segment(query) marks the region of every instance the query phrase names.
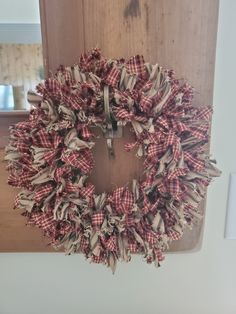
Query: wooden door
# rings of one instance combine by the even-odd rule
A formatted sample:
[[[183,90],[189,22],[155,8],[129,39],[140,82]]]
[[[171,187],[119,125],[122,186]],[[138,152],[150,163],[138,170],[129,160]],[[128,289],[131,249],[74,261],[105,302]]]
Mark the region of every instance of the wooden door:
[[[175,70],[177,76],[188,80],[197,90],[195,101],[196,106],[203,104],[212,105],[215,55],[218,12],[218,0],[97,0],[40,0],[44,63],[46,72],[54,71],[60,64],[71,65],[78,62],[80,54],[96,46],[100,48],[107,58],[128,57],[137,54],[143,54],[146,60]],[[127,156],[121,148],[131,135],[126,131],[124,137],[115,141],[116,159],[112,161],[107,158],[105,141],[101,139],[95,149],[95,159],[96,165],[91,180],[95,183],[98,192],[111,189],[112,187],[122,185],[141,172],[141,163],[132,155]],[[18,251],[48,251],[42,238],[40,231],[24,227],[23,221],[14,212],[15,221],[8,220],[8,225],[4,230],[5,234],[18,233],[18,238],[13,246],[7,243],[9,237],[5,237],[5,245],[0,244],[0,249]],[[189,233],[187,230],[182,240],[174,242],[171,247],[171,251],[189,251],[198,249],[201,244],[203,222]],[[9,202],[4,205],[9,217],[13,217]],[[12,193],[10,188],[5,188],[6,193]],[[205,207],[204,201],[201,205],[203,212]],[[26,239],[33,237],[33,242]]]

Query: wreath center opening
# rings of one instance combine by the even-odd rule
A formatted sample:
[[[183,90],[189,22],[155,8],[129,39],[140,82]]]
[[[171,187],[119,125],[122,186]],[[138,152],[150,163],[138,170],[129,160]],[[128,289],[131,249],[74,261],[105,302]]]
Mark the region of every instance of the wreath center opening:
[[[103,192],[112,192],[115,188],[123,186],[128,186],[131,190],[132,180],[135,179],[139,180],[139,179],[143,173],[143,159],[136,156],[135,157],[136,151],[132,150],[128,152],[124,149],[125,144],[134,141],[136,135],[132,132],[132,128],[130,124],[123,127],[123,133],[122,137],[112,139],[113,143],[113,147],[115,155],[114,158],[110,158],[109,156],[106,138],[104,138],[103,134],[100,128],[95,127],[93,130],[95,137],[93,140],[95,144],[92,149],[93,154],[94,158],[94,166],[88,179],[95,187],[95,193],[99,194]]]

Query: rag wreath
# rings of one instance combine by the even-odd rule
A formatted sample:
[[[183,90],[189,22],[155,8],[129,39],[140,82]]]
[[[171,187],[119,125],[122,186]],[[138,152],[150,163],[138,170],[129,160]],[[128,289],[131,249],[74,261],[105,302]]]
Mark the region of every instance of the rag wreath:
[[[181,238],[185,227],[191,227],[201,215],[199,205],[212,178],[220,174],[207,154],[212,107],[197,107],[192,105],[193,89],[187,82],[175,78],[174,72],[145,62],[142,56],[137,55],[129,59],[106,60],[96,48],[88,53],[81,55],[78,65],[68,67],[60,66],[56,73],[36,87],[37,94],[30,92],[28,99],[32,106],[28,120],[10,127],[10,139],[5,151],[9,174],[8,183],[13,186],[23,188],[16,198],[14,207],[23,210],[23,215],[27,217],[28,224],[41,228],[55,248],[63,246],[68,254],[81,252],[93,262],[106,264],[114,271],[118,260],[130,261],[132,253],[142,254],[148,262],[159,266],[164,257],[163,252],[167,250],[170,242]],[[144,172],[139,180],[133,180],[132,189],[125,186],[117,188],[110,193],[95,194],[95,187],[87,179],[94,165],[92,150],[94,136],[92,130],[94,126],[101,128],[106,138],[110,156],[114,157],[112,143],[114,134],[125,125],[130,126],[135,138],[134,142],[126,143],[124,149],[128,152],[133,149],[137,150],[137,157],[143,157]]]

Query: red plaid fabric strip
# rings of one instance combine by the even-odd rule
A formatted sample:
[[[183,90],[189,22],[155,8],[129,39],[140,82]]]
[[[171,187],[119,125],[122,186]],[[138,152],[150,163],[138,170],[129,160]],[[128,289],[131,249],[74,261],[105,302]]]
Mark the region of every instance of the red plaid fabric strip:
[[[176,129],[177,131],[181,133],[189,130],[189,127],[185,124],[182,122],[175,120],[172,119],[171,121],[172,127]]]
[[[124,187],[119,187],[121,188],[117,188],[113,193],[113,195],[112,199],[115,205],[119,205],[121,201],[121,199],[125,189]]]
[[[126,62],[126,66],[128,73],[132,74],[132,73],[140,75],[145,75],[146,72],[144,59],[143,56],[139,55],[136,55]]]
[[[168,130],[169,128],[169,126],[168,119],[164,118],[160,116],[161,117],[158,117],[157,121],[156,119],[156,124],[162,126],[163,128]]]
[[[30,182],[32,177],[35,173],[25,172],[22,172],[18,173],[10,173],[10,174],[7,181],[8,183],[9,184],[16,187],[27,187]]]
[[[18,140],[16,146],[18,151],[22,153],[27,153],[29,150],[28,143],[22,140]]]
[[[171,179],[173,180],[169,180],[168,183],[168,187],[169,193],[173,196],[178,198],[178,197],[181,192],[180,184],[178,179]]]
[[[119,69],[115,66],[113,66],[109,72],[105,80],[105,81],[108,85],[112,85],[110,86],[116,87],[120,79],[120,71],[121,73],[120,69]]]
[[[41,228],[46,232],[54,232],[55,230],[55,226],[57,222],[53,219],[53,216],[43,213],[32,213],[28,221],[29,224],[33,224],[36,225]]]
[[[182,152],[181,154],[181,149],[179,144],[179,140],[177,140],[172,147],[173,159],[176,161],[178,161],[181,156]]]
[[[119,108],[116,112],[116,118],[119,119],[131,119],[129,118],[133,116],[127,111],[127,110],[123,108]]]
[[[68,181],[66,181],[66,185],[65,188],[68,193],[74,193],[79,191],[80,189],[81,188],[77,185],[79,184],[73,184],[72,182]]]
[[[205,163],[197,158],[193,156],[194,155],[188,152],[184,152],[184,158],[187,163],[192,166],[195,170],[200,171],[202,171],[204,169]]]
[[[88,185],[82,188],[81,188],[80,192],[81,196],[86,197],[84,198],[88,197],[92,197],[93,193],[94,195],[95,188],[93,184],[88,184]]]
[[[155,258],[160,262],[164,260],[165,258],[164,254],[163,253],[160,249],[154,249]]]
[[[117,188],[113,193],[112,200],[117,210],[122,213],[129,213],[133,206],[134,200],[133,195],[127,188],[121,187],[122,188]]]
[[[143,90],[141,91],[145,93],[150,90],[153,85],[153,82],[150,80],[146,81],[145,79],[145,84],[139,89]]]
[[[128,249],[130,252],[131,253],[136,253],[138,250],[138,246],[136,242],[132,241],[128,241]]]
[[[24,122],[20,122],[16,123],[14,127],[18,129],[24,130],[25,131],[29,131],[31,130],[31,126],[29,121],[22,121]]]
[[[209,127],[206,123],[205,125],[203,125],[196,127],[192,127],[190,128],[191,132],[191,134],[195,137],[199,139],[205,139],[208,132]]]
[[[181,234],[175,231],[171,230],[168,231],[168,236],[173,240],[180,240],[182,236]]]
[[[144,112],[145,112],[149,111],[152,107],[153,105],[153,101],[151,97],[145,96],[143,96],[141,97],[140,106]]]
[[[129,226],[135,225],[135,221],[133,215],[127,215],[126,214],[125,221],[128,227]]]
[[[40,147],[50,148],[52,147],[51,138],[50,134],[44,129],[42,129],[38,131],[35,137],[38,140],[36,141],[38,142],[34,143]]]
[[[89,241],[87,237],[83,236],[81,236],[80,245],[80,249],[82,252],[86,252],[86,251],[89,247]]]
[[[209,120],[211,118],[213,111],[213,109],[209,107],[205,108],[202,108],[198,110],[197,117],[199,119]]]
[[[92,225],[95,226],[101,226],[104,220],[104,213],[102,212],[96,212],[98,213],[94,213],[92,216]]]
[[[71,171],[71,167],[67,165],[63,165],[63,166],[56,168],[54,174],[54,178],[57,182],[61,182],[62,177],[63,177],[70,173]]]
[[[99,264],[100,263],[104,263],[105,262],[105,258],[101,255],[97,256],[96,255],[92,255],[92,262],[95,263]]]
[[[50,164],[51,164],[53,160],[54,160],[57,153],[57,150],[51,150],[47,152],[44,154],[44,159]]]
[[[21,193],[18,193],[15,198],[14,201],[14,209],[17,209],[18,206],[21,198]]]
[[[112,251],[116,251],[117,249],[117,241],[115,236],[113,235],[114,236],[110,236],[108,240],[105,241],[105,246],[107,250]]]
[[[178,168],[168,174],[167,178],[170,179],[174,179],[179,177],[180,176],[185,176],[187,174],[188,170],[187,168]]]
[[[158,238],[158,237],[155,233],[151,231],[147,231],[145,234],[145,239],[149,244],[154,245],[156,242]]]
[[[150,144],[148,147],[147,153],[148,157],[152,158],[158,156],[156,155],[163,154],[166,150],[166,145],[164,143],[161,143],[157,144]]]
[[[84,150],[77,152],[79,151],[75,151],[67,153],[62,154],[61,160],[65,162],[65,163],[77,168],[81,169],[82,172],[87,173],[92,169],[93,165],[93,157],[92,152],[88,149],[84,149]]]
[[[167,135],[166,142],[165,140],[165,145],[168,146],[175,144],[176,139],[176,135],[172,132],[169,132]]]
[[[81,137],[82,135],[83,139],[87,139],[91,138],[92,134],[92,133],[86,125],[83,125],[81,129]]]
[[[41,186],[35,190],[34,199],[38,204],[43,198],[44,198],[50,194],[53,189],[53,188],[52,184],[48,183],[48,184]]]

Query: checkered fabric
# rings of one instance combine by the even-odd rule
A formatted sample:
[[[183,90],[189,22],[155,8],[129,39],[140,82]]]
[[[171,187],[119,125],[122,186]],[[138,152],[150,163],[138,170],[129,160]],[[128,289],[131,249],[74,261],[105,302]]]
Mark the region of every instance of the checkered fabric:
[[[62,155],[61,160],[67,164],[80,169],[83,173],[87,173],[90,172],[93,166],[93,156],[90,150],[88,149],[84,149],[80,151],[64,152]]]
[[[53,188],[53,185],[50,183],[47,184],[42,186],[39,186],[39,188],[36,188],[34,198],[35,202],[38,203],[52,192]]]
[[[132,252],[143,254],[147,263],[154,263],[157,267],[164,258],[163,252],[171,241],[180,239],[185,225],[192,227],[199,216],[198,204],[204,196],[211,179],[220,174],[205,151],[207,147],[212,109],[208,107],[195,107],[192,103],[194,89],[188,83],[176,78],[174,72],[145,62],[143,56],[137,55],[129,59],[107,60],[97,48],[80,56],[78,65],[70,66],[60,66],[56,73],[39,84],[36,89],[39,94],[29,93],[29,101],[34,104],[27,121],[18,123],[10,128],[9,144],[6,148],[7,169],[9,173],[8,184],[24,189],[16,196],[14,207],[22,210],[29,223],[41,228],[52,244],[58,247],[63,246],[68,253],[81,252],[94,263],[103,263],[114,269],[118,260],[130,261]],[[104,106],[104,96],[109,98],[110,116],[120,124],[130,126],[134,138],[125,144],[124,149],[128,152],[135,148],[143,163],[143,174],[130,184],[116,188],[110,192],[95,195],[95,187],[88,179],[94,165],[92,140],[96,138],[92,131],[94,126],[105,129],[114,121],[107,121]],[[196,197],[195,204],[189,196],[190,186]],[[108,90],[109,96],[103,93]],[[73,133],[76,137],[71,140]]]
[[[131,73],[136,74],[143,76],[146,72],[145,68],[145,64],[143,56],[138,55],[133,57],[128,61],[126,62],[126,66],[128,73],[133,74]]]
[[[116,236],[113,235],[111,236],[106,240],[105,239],[102,241],[107,250],[113,252],[117,250],[117,241]]]
[[[92,216],[92,225],[95,226],[101,226],[104,220],[104,213],[102,212],[96,212],[98,213],[94,213]]]
[[[86,186],[81,188],[80,190],[80,194],[81,196],[86,198],[87,197],[92,197],[93,193],[94,195],[95,188],[93,184],[89,184]]]
[[[111,197],[111,201],[113,205],[115,210],[120,213],[126,213],[128,214],[132,209],[134,202],[133,194],[127,189],[129,188],[120,187],[122,188],[117,188],[113,193]]]
[[[198,171],[202,171],[204,168],[205,163],[199,159],[195,157],[189,152],[184,152],[184,157],[187,163],[188,164],[193,167],[194,170]]]
[[[140,106],[143,112],[147,112],[148,111],[152,108],[153,104],[153,100],[152,97],[144,96],[143,95],[140,102]]]
[[[175,231],[171,230],[169,232],[168,230],[168,235],[171,239],[177,241],[175,240],[180,240],[182,236],[181,234]]]
[[[112,67],[107,76],[106,77],[106,81],[105,79],[106,84],[110,85],[114,87],[116,87],[120,79],[121,71],[121,70],[116,67]]]

